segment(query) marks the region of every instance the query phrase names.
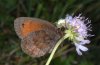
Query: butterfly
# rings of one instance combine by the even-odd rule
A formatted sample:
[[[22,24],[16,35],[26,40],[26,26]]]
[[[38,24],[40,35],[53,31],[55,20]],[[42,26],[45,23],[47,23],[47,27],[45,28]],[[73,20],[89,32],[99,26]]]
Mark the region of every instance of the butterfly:
[[[19,17],[14,20],[14,25],[15,31],[18,36],[21,40],[21,47],[23,51],[27,54],[32,57],[39,57],[43,56],[48,53],[52,53],[51,52],[53,49],[58,40],[61,38],[61,33],[56,26],[55,26],[49,22],[48,21],[37,18],[25,17]]]

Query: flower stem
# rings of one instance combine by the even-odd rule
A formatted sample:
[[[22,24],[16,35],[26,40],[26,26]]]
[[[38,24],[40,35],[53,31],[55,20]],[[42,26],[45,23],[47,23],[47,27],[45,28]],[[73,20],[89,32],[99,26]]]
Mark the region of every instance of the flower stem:
[[[49,65],[57,49],[61,43],[63,41],[67,38],[66,35],[62,37],[57,43],[54,48],[47,61],[45,65]]]

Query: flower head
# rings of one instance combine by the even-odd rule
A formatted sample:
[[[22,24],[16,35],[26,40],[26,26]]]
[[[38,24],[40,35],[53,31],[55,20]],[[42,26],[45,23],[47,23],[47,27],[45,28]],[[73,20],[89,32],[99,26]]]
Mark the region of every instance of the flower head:
[[[65,30],[66,35],[65,36],[69,38],[69,40],[73,41],[73,44],[76,46],[76,50],[79,55],[82,55],[82,52],[80,51],[86,51],[89,49],[83,45],[87,44],[91,43],[89,42],[91,41],[86,38],[93,35],[88,34],[88,31],[91,31],[91,27],[90,22],[87,18],[86,20],[85,17],[81,17],[81,13],[80,15],[73,17],[71,15],[67,15],[65,19],[59,20],[57,26],[58,24],[58,27],[64,26],[63,27],[67,28],[67,30]]]

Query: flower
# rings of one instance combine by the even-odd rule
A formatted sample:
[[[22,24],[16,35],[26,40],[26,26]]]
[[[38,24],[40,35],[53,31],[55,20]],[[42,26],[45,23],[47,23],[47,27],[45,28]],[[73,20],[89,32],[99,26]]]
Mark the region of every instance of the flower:
[[[87,19],[89,18],[85,19],[85,17],[82,17],[80,13],[79,15],[74,17],[70,15],[67,15],[65,19],[63,19],[59,20],[57,25],[59,26],[57,27],[61,27],[61,26],[65,27],[66,31],[65,29],[65,34],[66,38],[67,38],[72,41],[76,48],[76,50],[78,54],[78,55],[82,55],[82,52],[80,51],[84,51],[84,52],[88,50],[88,48],[83,45],[87,44],[91,43],[89,42],[91,41],[86,38],[93,35],[89,34],[88,35],[88,31],[92,31],[91,28],[91,24],[90,23],[92,22]]]
[[[65,27],[65,19],[60,19],[58,23],[57,22],[57,27],[60,28],[63,26]]]

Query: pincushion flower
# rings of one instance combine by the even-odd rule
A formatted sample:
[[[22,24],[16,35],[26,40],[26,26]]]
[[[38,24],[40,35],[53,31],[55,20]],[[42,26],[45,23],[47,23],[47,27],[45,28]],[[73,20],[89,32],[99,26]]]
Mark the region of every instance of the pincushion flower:
[[[82,55],[82,51],[86,51],[89,49],[85,46],[83,45],[87,44],[91,43],[89,42],[91,41],[86,38],[93,35],[88,34],[88,31],[91,31],[91,27],[90,23],[92,23],[87,19],[84,18],[86,17],[83,17],[80,15],[74,17],[70,15],[67,15],[65,19],[60,19],[57,24],[57,27],[62,27],[60,26],[65,27],[66,31],[65,29],[65,34],[66,38],[67,38],[72,41],[76,48],[76,52],[77,50],[78,55]]]

